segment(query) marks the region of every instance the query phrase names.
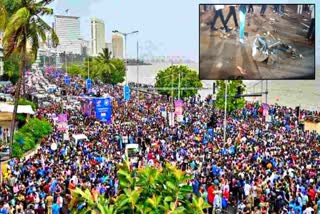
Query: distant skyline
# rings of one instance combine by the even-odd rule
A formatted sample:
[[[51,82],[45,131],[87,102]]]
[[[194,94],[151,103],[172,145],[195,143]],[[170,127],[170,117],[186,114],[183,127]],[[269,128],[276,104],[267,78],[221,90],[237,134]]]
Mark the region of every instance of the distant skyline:
[[[213,3],[222,4],[234,3],[234,1],[208,1],[206,2],[198,0],[176,0],[172,1],[168,0],[155,1],[145,0],[134,1],[128,0],[119,0],[115,1],[109,0],[56,0],[49,6],[53,8],[56,15],[65,15],[68,8],[68,15],[79,16],[81,25],[81,36],[88,41],[90,37],[90,17],[96,17],[105,21],[106,42],[111,42],[112,34],[112,30],[118,30],[122,32],[130,32],[138,29],[140,34],[136,35],[128,36],[128,50],[127,52],[129,57],[136,57],[136,45],[139,40],[140,51],[140,56],[184,56],[198,62],[199,46],[199,3]],[[293,1],[278,1],[278,3],[296,3],[313,4],[316,0]],[[316,15],[319,20],[320,9],[319,2],[316,6]],[[317,36],[317,52],[320,52],[320,38]],[[51,24],[55,19],[52,17],[45,17],[46,21]],[[317,22],[316,33],[319,36],[320,22]],[[316,53],[317,65],[320,65],[319,54]],[[251,0],[247,0],[248,3],[256,3],[256,1]],[[272,3],[272,1],[268,0],[262,3]]]

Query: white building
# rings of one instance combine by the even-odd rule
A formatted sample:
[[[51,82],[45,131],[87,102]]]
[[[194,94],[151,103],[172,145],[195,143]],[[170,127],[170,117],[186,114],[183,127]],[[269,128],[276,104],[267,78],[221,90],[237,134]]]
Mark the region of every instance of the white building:
[[[112,51],[113,55],[115,58],[124,59],[124,40],[122,35],[118,33],[113,33],[112,36]]]
[[[74,16],[56,15],[55,18],[55,30],[57,35],[59,39],[59,44],[56,50],[60,53],[64,52],[68,53],[81,54],[81,49],[80,32],[80,21],[79,17]]]
[[[105,48],[105,26],[104,21],[96,18],[92,18],[91,21],[91,55],[96,56],[100,53],[101,53],[103,48]]]

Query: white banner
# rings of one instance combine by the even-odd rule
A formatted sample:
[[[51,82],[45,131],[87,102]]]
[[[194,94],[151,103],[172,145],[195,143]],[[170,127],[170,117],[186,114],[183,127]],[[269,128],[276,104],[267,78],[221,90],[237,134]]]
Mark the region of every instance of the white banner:
[[[162,111],[161,114],[162,117],[165,118],[167,117],[167,112],[166,111]]]
[[[170,112],[169,115],[169,126],[173,127],[175,124],[175,112]]]

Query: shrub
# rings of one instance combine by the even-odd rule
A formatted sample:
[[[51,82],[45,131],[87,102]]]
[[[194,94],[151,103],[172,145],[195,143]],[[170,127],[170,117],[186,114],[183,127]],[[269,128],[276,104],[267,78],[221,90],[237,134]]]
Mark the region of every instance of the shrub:
[[[12,152],[14,157],[18,157],[20,158],[23,154],[23,153],[35,148],[36,144],[45,136],[49,135],[52,131],[53,129],[51,125],[47,120],[43,119],[41,120],[37,118],[32,118],[18,131],[16,132],[14,137],[15,141],[13,144]]]

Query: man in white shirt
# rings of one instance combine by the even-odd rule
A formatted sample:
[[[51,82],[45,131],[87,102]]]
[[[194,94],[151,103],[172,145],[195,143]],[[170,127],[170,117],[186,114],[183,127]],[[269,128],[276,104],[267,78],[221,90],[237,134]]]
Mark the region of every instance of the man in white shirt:
[[[313,214],[314,213],[314,209],[311,207],[306,208],[303,212],[303,214]]]
[[[244,191],[246,198],[250,193],[251,189],[251,185],[250,184],[249,185],[247,181],[246,184],[244,186]]]
[[[224,27],[226,32],[229,32],[230,31],[226,25],[223,14],[224,5],[214,5],[215,10],[215,14],[213,20],[211,24],[211,31],[215,31],[219,29],[215,28],[216,20],[217,22],[218,17],[220,17],[220,19]]]

